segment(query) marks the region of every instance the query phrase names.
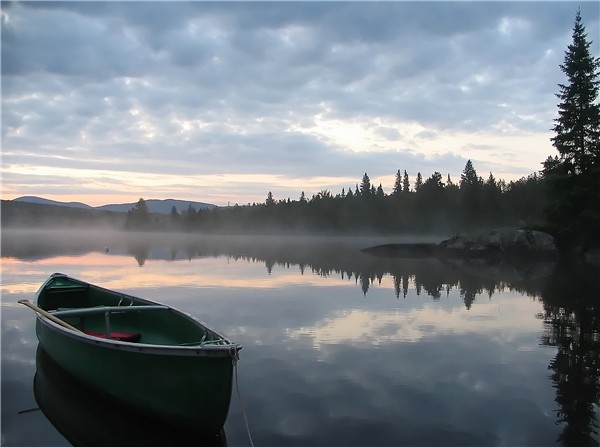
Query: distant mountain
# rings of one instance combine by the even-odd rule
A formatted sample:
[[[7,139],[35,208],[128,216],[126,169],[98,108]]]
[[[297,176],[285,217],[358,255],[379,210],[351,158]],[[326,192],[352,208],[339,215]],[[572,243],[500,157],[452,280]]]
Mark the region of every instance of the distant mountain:
[[[79,202],[62,202],[56,201],[34,196],[23,196],[12,200],[16,201],[27,202],[48,205],[63,206],[77,208],[91,209],[94,208],[89,205]]]
[[[60,202],[39,200],[35,197],[33,201],[23,200],[1,200],[0,227],[4,228],[89,228],[123,228],[127,219],[127,214],[114,212],[97,210],[84,204],[64,206]],[[168,220],[167,215],[163,219]]]
[[[132,203],[103,205],[95,207],[79,202],[61,202],[33,196],[25,196],[13,199],[13,201],[34,203],[38,204],[59,206],[88,209],[93,209],[103,211],[121,212],[125,213],[131,210],[135,206],[137,202]],[[160,199],[150,199],[145,201],[148,208],[149,212],[161,214],[170,214],[174,205],[179,213],[187,209],[191,206],[197,210],[208,208],[215,208],[216,205],[201,202],[170,199],[158,200]]]

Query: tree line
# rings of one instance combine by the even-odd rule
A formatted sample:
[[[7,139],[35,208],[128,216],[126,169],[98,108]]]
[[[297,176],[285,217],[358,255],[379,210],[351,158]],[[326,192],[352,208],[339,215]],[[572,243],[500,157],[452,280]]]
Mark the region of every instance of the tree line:
[[[479,175],[470,159],[466,164],[458,183],[453,183],[448,174],[445,182],[440,172],[435,172],[424,180],[420,172],[412,180],[406,171],[397,170],[393,189],[388,195],[380,185],[373,185],[367,172],[359,182],[334,194],[328,190],[322,190],[308,199],[302,191],[297,199],[277,199],[269,191],[264,202],[247,205],[197,210],[191,206],[180,214],[174,207],[168,219],[158,223],[153,221],[142,198],[129,213],[127,223],[129,228],[155,228],[190,231],[304,232],[339,233],[353,233],[371,231],[383,233],[413,232],[420,233],[455,231],[490,226],[515,225],[538,226],[542,217],[543,188],[540,176],[533,174],[516,181],[497,180],[491,172],[485,180]]]

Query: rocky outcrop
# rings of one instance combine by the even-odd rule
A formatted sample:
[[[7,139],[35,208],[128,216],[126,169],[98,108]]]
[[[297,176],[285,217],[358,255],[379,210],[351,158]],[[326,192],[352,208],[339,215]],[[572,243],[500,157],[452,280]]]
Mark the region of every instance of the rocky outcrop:
[[[418,258],[437,257],[442,258],[487,259],[518,258],[538,260],[548,259],[554,260],[560,255],[552,235],[543,232],[512,227],[503,227],[484,231],[456,235],[437,244],[388,244],[369,247],[361,251],[376,256],[394,258]]]
[[[558,256],[558,251],[553,236],[544,232],[511,227],[503,227],[484,231],[455,236],[438,244],[438,254],[449,256],[501,256],[506,255],[548,257]]]

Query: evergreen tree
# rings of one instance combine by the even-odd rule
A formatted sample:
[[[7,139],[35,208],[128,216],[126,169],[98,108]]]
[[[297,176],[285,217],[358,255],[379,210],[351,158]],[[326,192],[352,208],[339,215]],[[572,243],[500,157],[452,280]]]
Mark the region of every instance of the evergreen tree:
[[[436,171],[421,186],[416,194],[418,207],[422,216],[429,220],[437,215],[445,208],[444,199],[445,201],[444,187],[441,174]],[[434,222],[429,221],[429,225]]]
[[[469,159],[466,164],[462,174],[461,175],[460,186],[462,190],[462,188],[475,187],[479,186],[477,173],[470,159]]]
[[[486,219],[490,222],[496,222],[501,216],[501,210],[500,201],[502,190],[501,192],[500,186],[491,172],[490,172],[489,176],[482,188],[482,199]]]
[[[478,176],[471,160],[468,160],[461,175],[460,186],[460,206],[465,225],[473,226],[477,223],[476,221],[480,216],[481,194],[483,183],[482,179]]]
[[[371,186],[370,179],[367,173],[366,172],[363,176],[362,181],[360,187],[360,194],[364,197],[368,197],[371,193]]]
[[[400,171],[401,170],[398,170],[395,177],[394,187],[393,190],[392,195],[398,197],[402,191],[402,175]]]
[[[173,228],[178,228],[180,225],[181,221],[181,217],[174,204],[171,209],[170,216],[170,226]]]
[[[150,223],[150,217],[146,202],[143,198],[140,198],[136,204],[128,213],[126,221],[126,228],[141,229],[149,227]]]
[[[566,76],[568,83],[559,85],[558,117],[553,128],[555,135],[551,140],[560,155],[548,158],[544,163],[543,174],[547,190],[547,199],[546,218],[555,228],[555,232],[562,244],[596,245],[600,243],[600,170],[600,106],[597,101],[600,87],[600,58],[594,57],[590,52],[591,41],[588,41],[579,10],[576,15],[572,36],[572,42],[565,52],[564,64],[559,66]]]
[[[562,101],[558,104],[559,111],[553,129],[556,134],[551,140],[560,154],[560,160],[570,164],[574,174],[584,173],[600,161],[600,105],[595,101],[598,97],[600,80],[599,79],[600,58],[593,57],[590,51],[591,41],[587,41],[587,37],[579,10],[576,17],[572,36],[573,40],[565,54],[564,64],[560,65],[561,70],[567,75],[568,84],[559,84],[559,92],[556,96]]]
[[[183,217],[184,225],[187,229],[192,229],[195,225],[197,221],[198,213],[196,209],[190,204],[189,204],[187,209]]]
[[[419,190],[423,183],[422,176],[420,172],[418,172],[414,188],[416,192]]]
[[[405,169],[403,177],[403,192],[406,193],[410,192],[410,184],[408,175]]]
[[[269,191],[266,199],[265,204],[269,207],[271,207],[275,205],[275,201],[274,199],[271,191]]]

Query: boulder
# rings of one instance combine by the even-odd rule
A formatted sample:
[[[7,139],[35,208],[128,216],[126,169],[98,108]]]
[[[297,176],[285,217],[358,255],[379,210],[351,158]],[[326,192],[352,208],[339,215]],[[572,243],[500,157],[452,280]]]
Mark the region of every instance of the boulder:
[[[553,236],[545,232],[512,227],[504,227],[494,229],[455,236],[438,244],[441,254],[452,255],[469,255],[473,256],[480,255],[543,255],[552,256],[558,254],[558,251]]]

